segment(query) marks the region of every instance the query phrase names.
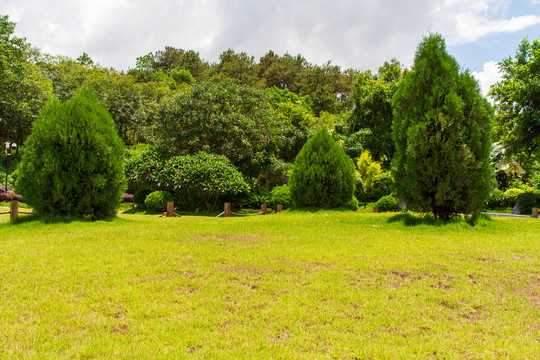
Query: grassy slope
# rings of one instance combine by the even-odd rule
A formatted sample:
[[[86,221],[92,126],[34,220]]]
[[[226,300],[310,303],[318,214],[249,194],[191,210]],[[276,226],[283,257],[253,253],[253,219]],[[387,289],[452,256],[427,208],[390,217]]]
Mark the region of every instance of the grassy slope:
[[[0,353],[13,357],[52,358],[297,358],[390,359],[431,358],[436,359],[491,358],[534,359],[540,352],[540,220],[496,218],[473,228],[462,222],[441,226],[426,225],[404,226],[404,216],[323,211],[316,213],[285,213],[263,217],[233,218],[187,217],[162,219],[155,216],[123,215],[111,222],[79,223],[44,225],[33,221],[14,226],[0,223]]]

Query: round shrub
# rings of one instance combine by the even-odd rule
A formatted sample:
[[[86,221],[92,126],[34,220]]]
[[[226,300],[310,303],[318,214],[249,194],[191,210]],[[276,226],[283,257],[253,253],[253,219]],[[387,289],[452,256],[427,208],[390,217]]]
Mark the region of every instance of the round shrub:
[[[356,180],[355,175],[355,168],[352,161],[344,151],[327,132],[325,127],[308,140],[296,158],[290,180],[290,189],[293,202],[298,206],[306,206],[332,208],[345,206],[351,199],[354,193]]]
[[[281,185],[283,186],[278,186],[271,190],[271,202],[274,206],[281,205],[285,208],[289,208],[293,205],[289,186],[287,185]]]
[[[167,207],[167,202],[174,202],[174,198],[172,194],[166,191],[156,191],[149,194],[148,195],[145,200],[145,205],[148,210],[152,212],[162,212],[166,211]]]
[[[377,201],[376,205],[380,213],[381,212],[391,212],[398,211],[397,201],[396,198],[390,195],[388,195],[383,197]]]
[[[517,197],[517,203],[520,210],[521,214],[532,214],[532,208],[537,207],[535,208],[540,208],[540,190],[532,190],[521,193]]]
[[[517,199],[520,194],[524,193],[524,190],[517,188],[511,188],[507,190],[506,189],[505,194],[506,200],[504,206],[508,206],[512,207],[517,203]]]
[[[80,217],[88,217],[95,220],[114,216],[122,198],[126,183],[123,168],[124,144],[117,134],[114,122],[107,110],[100,104],[90,88],[84,86],[73,98],[66,102],[53,101],[43,109],[39,118],[33,123],[33,131],[26,141],[16,186],[17,191],[38,214],[47,215],[70,215]]]

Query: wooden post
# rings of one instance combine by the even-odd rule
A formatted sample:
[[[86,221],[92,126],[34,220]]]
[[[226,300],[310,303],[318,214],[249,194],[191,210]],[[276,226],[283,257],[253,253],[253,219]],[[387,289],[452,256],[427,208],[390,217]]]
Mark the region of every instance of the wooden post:
[[[532,218],[538,218],[538,207],[537,209],[536,207],[532,209]]]
[[[378,213],[379,211],[378,207],[376,206],[374,206],[373,211],[374,213]]]
[[[266,215],[267,214],[266,210],[267,212],[267,204],[262,204],[261,207],[261,211],[263,215]]]
[[[231,203],[225,203],[224,206],[224,217],[230,217],[231,215]]]
[[[173,217],[174,215],[174,202],[167,202],[167,217]]]
[[[277,208],[277,213],[279,213],[283,210],[283,206],[282,205],[278,205]]]
[[[12,220],[18,217],[18,201],[11,201],[10,204],[10,219]]]

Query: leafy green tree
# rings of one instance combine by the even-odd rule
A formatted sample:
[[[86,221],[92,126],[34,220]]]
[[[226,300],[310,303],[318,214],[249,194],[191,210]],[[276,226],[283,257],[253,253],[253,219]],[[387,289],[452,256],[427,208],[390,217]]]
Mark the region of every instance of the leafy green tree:
[[[264,86],[267,88],[275,87],[279,89],[287,89],[294,93],[299,93],[303,86],[303,82],[305,71],[310,65],[300,54],[294,57],[287,53],[281,57],[277,55],[272,51],[269,51],[265,56],[261,57],[258,66],[259,77],[264,81]]]
[[[122,197],[125,187],[123,168],[124,145],[116,133],[113,120],[105,108],[98,101],[90,88],[82,88],[75,97],[64,103],[54,101],[45,108],[34,124],[33,130],[27,141],[19,170],[16,189],[38,214],[71,215],[96,219],[103,219],[114,215]]]
[[[304,146],[296,158],[290,181],[290,188],[292,199],[297,206],[323,207],[331,208],[343,207],[353,198],[355,187],[355,171],[353,162],[333,139],[324,127],[312,137]]]
[[[67,58],[57,57],[38,63],[45,75],[52,81],[55,95],[61,100],[71,99],[83,84],[89,84],[94,90],[101,103],[106,106],[114,120],[118,133],[128,145],[144,139],[148,134],[147,128],[156,121],[159,103],[164,99],[171,97],[173,93],[170,83],[176,83],[172,78],[169,83],[159,82],[138,82],[134,76],[120,73],[112,69],[107,69],[97,66],[86,66]]]
[[[231,48],[220,55],[220,62],[216,65],[215,70],[214,79],[221,81],[225,79],[231,79],[235,84],[242,85],[248,85],[256,87],[263,87],[262,82],[258,75],[253,56],[249,56],[246,52],[235,53]]]
[[[76,59],[78,63],[84,66],[93,66],[94,64],[93,60],[91,59],[87,53],[83,52],[83,54]]]
[[[0,120],[0,138],[13,140],[21,146],[31,130],[32,124],[45,104],[52,97],[52,87],[50,81],[43,77],[40,71],[31,60],[31,49],[24,39],[14,36],[15,23],[9,21],[8,16],[0,16]]]
[[[540,158],[540,38],[531,43],[526,37],[520,45],[514,57],[508,57],[499,63],[499,67],[502,74],[502,80],[493,86],[490,93],[495,100],[497,112],[495,119],[495,135],[501,139],[507,150],[509,155],[524,160],[525,164]]]
[[[161,109],[159,121],[154,129],[155,142],[171,149],[177,154],[191,154],[203,151],[224,155],[247,176],[256,178],[263,168],[271,163],[272,155],[276,153],[283,131],[278,120],[269,104],[269,100],[265,92],[248,86],[237,86],[229,80],[217,83],[209,82],[201,84],[196,84],[188,91],[177,95],[172,101],[165,103]]]
[[[193,50],[186,50],[174,48],[175,47],[166,46],[164,50],[157,51],[153,58],[152,67],[152,71],[156,71],[162,68],[167,74],[172,70],[185,70],[190,72],[194,79],[200,82],[206,80],[209,67],[208,63],[204,62],[200,57],[199,53]]]
[[[446,220],[457,214],[475,211],[481,207],[490,189],[490,176],[489,157],[491,144],[490,138],[492,111],[488,102],[481,96],[478,84],[469,72],[460,72],[457,62],[447,53],[444,39],[439,34],[432,34],[422,41],[417,50],[413,67],[399,84],[394,100],[394,116],[393,129],[396,146],[396,155],[393,162],[393,168],[398,196],[405,201],[409,207],[423,211],[431,210],[436,217]]]
[[[375,159],[383,164],[385,168],[389,168],[395,149],[392,132],[392,123],[393,119],[392,104],[392,100],[396,90],[396,86],[401,76],[401,69],[400,65],[396,60],[391,63],[387,63],[379,69],[379,74],[374,77],[367,73],[363,73],[358,79],[353,90],[352,97],[355,105],[350,118],[348,122],[349,126],[348,132],[352,135],[361,130],[365,130],[369,131],[369,135],[362,138],[362,147],[370,152]]]

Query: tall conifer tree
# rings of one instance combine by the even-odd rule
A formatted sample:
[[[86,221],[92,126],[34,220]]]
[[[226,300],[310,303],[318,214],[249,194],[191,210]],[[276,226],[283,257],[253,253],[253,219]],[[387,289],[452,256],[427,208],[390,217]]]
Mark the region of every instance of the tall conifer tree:
[[[393,163],[393,168],[398,196],[404,200],[409,207],[421,211],[432,211],[436,217],[446,220],[459,213],[466,213],[477,210],[482,204],[490,189],[490,173],[489,160],[492,110],[488,102],[482,97],[478,84],[469,72],[461,72],[455,59],[447,53],[445,42],[441,35],[433,34],[423,39],[418,47],[413,68],[399,85],[393,103],[393,132],[396,145],[396,153]]]

